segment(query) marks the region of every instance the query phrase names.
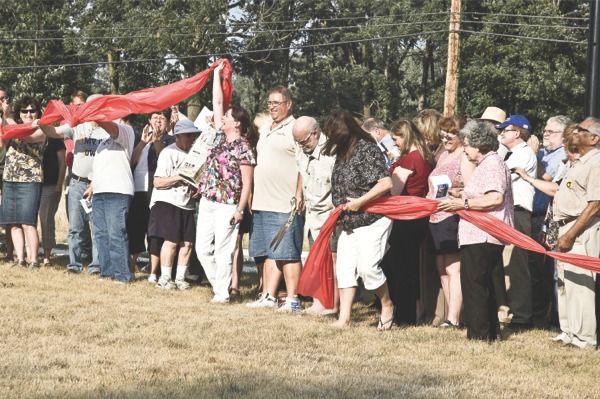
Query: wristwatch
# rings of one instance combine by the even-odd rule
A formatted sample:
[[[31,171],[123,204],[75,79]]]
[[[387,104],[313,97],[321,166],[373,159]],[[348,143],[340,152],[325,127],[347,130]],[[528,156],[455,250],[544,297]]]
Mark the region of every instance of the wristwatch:
[[[234,212],[237,212],[242,215],[244,215],[244,210],[235,209],[237,210]]]
[[[465,199],[464,202],[464,209],[469,209],[470,207],[468,201],[468,199]]]

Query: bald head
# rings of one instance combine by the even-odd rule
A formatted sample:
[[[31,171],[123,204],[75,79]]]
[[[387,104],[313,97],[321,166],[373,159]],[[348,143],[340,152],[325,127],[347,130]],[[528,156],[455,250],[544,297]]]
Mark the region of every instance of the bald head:
[[[302,149],[306,153],[312,153],[318,143],[321,132],[319,125],[314,118],[306,116],[300,116],[295,122],[292,130],[292,134],[295,141]]]

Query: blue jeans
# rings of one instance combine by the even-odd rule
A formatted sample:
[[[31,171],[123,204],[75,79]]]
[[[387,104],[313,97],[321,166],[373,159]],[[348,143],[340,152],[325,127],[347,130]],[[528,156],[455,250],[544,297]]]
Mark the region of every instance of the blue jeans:
[[[81,253],[84,237],[85,224],[90,222],[91,214],[86,214],[80,202],[87,187],[86,183],[72,179],[69,184],[68,197],[69,231],[68,235],[69,257],[69,262],[68,269],[79,272],[83,269]],[[94,273],[99,272],[100,268],[97,246],[92,236],[92,261],[88,267],[88,273]]]
[[[117,281],[126,282],[131,281],[133,277],[130,271],[129,264],[129,249],[128,237],[126,227],[126,221],[132,199],[131,195],[112,193],[93,194],[92,212],[93,226],[93,236],[97,245],[98,254],[100,262],[101,276],[111,278]]]

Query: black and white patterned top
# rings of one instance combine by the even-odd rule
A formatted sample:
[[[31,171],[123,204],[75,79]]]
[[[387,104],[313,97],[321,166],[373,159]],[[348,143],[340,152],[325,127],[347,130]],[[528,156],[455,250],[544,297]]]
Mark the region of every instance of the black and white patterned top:
[[[333,202],[336,207],[347,202],[347,198],[358,198],[365,194],[381,179],[390,175],[389,171],[386,165],[385,157],[375,142],[369,142],[364,140],[360,140],[350,158],[347,162],[343,162],[338,159],[334,166],[332,174],[332,196]],[[341,215],[341,220],[344,231],[350,231],[357,228],[369,225],[380,219],[382,215],[362,212],[344,211]]]

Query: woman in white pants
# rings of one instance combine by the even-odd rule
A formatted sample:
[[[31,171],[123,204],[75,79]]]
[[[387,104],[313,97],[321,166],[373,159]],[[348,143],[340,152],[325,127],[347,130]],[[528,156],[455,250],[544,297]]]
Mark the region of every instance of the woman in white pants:
[[[228,303],[232,276],[232,264],[239,225],[252,188],[253,168],[256,163],[255,158],[247,139],[247,134],[254,134],[253,127],[249,114],[244,108],[234,105],[224,112],[223,107],[223,97],[220,74],[224,64],[214,69],[213,96],[214,127],[217,131],[213,146],[208,152],[205,171],[202,177],[200,186],[201,198],[199,206],[196,237],[196,249],[198,257],[213,288],[214,297],[211,302]]]

